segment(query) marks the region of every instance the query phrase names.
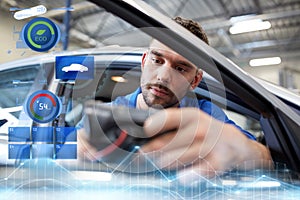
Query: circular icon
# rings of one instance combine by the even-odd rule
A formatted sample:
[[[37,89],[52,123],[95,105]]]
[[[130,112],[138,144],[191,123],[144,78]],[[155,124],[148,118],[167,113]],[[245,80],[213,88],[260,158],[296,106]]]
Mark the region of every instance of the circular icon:
[[[50,20],[46,18],[40,17],[34,19],[29,22],[23,27],[22,34],[23,39],[27,46],[33,50],[40,52],[46,51],[50,49],[56,45],[59,39],[60,33],[60,32],[57,26]]]
[[[26,102],[25,109],[25,111],[30,118],[36,122],[41,123],[46,123],[51,121],[57,117],[60,114],[61,110],[61,102],[59,98],[55,95],[49,91],[45,90],[39,90],[41,91],[37,91],[30,95]]]

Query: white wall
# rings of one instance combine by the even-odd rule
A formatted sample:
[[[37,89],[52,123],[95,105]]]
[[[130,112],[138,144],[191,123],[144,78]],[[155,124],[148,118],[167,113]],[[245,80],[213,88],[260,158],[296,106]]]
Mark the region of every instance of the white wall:
[[[280,85],[280,72],[281,70],[285,70],[283,67],[279,66],[261,66],[257,67],[244,67],[243,70],[256,77],[258,77],[264,80],[271,82],[275,84]],[[286,73],[290,73],[291,76],[290,77],[293,84],[294,88],[288,88],[288,89],[297,94],[300,94],[300,89],[299,91],[300,85],[300,73],[295,70],[291,72],[288,72]]]
[[[252,74],[252,75],[268,81],[277,84],[279,84],[279,72],[280,68],[277,66],[262,66],[258,67],[246,67],[242,69],[244,70],[250,74]]]
[[[29,52],[27,49],[16,49],[16,42],[17,42],[19,38],[19,34],[16,32],[21,30],[26,21],[19,21],[13,18],[13,17],[9,12],[9,11],[0,10],[0,25],[1,29],[0,46],[1,44],[0,53],[0,63],[4,63],[5,62],[14,60],[18,58],[29,56],[30,53],[32,55],[33,52]]]

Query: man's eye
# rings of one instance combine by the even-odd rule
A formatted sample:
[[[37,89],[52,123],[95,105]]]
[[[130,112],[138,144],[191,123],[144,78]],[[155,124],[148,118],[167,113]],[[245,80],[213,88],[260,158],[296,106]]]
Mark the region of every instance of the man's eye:
[[[163,64],[163,61],[159,59],[153,58],[151,58],[152,63],[157,64]]]
[[[176,66],[175,69],[176,70],[180,72],[186,72],[185,68],[178,66]]]

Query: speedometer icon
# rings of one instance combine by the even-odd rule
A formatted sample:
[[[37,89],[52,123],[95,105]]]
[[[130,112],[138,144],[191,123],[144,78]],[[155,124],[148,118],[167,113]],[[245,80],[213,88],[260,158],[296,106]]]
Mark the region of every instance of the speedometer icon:
[[[41,91],[37,91],[30,95],[26,102],[25,109],[25,111],[30,118],[34,121],[40,123],[46,123],[51,121],[55,119],[61,112],[61,102],[59,98],[51,92],[46,90],[39,90]]]

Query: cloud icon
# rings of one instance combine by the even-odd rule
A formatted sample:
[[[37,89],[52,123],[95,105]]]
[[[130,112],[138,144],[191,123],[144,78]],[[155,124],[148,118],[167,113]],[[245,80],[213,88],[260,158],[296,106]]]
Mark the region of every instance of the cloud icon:
[[[72,71],[83,72],[88,71],[88,67],[85,66],[80,64],[72,63],[74,64],[69,65],[71,66],[66,66],[62,68],[62,71],[67,72]]]

